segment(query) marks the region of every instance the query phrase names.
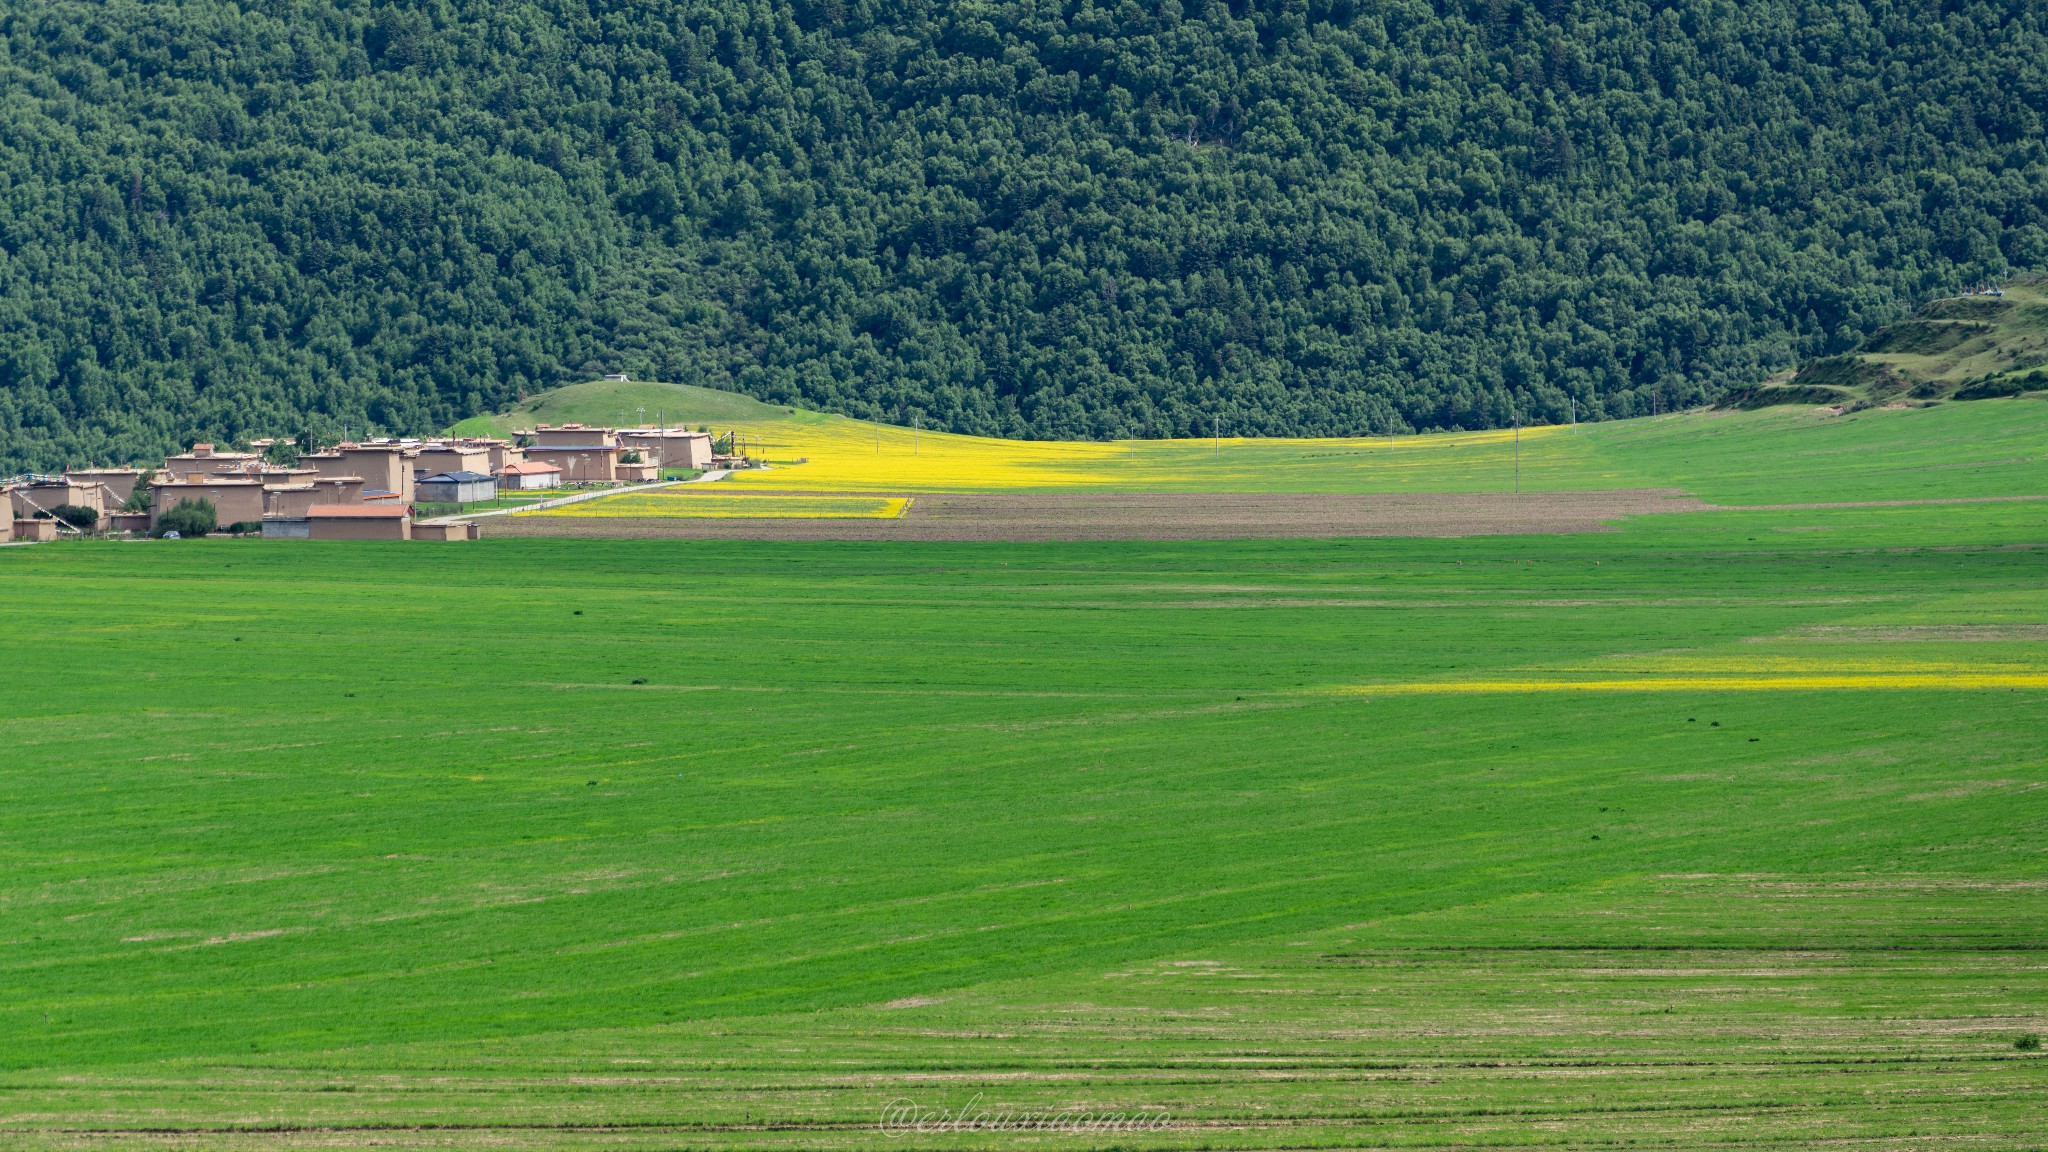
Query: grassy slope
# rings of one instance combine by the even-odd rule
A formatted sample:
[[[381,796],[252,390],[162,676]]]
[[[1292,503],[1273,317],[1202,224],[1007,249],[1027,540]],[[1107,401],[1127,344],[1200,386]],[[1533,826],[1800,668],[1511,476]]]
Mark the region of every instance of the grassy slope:
[[[545,392],[526,401],[510,412],[476,417],[453,426],[452,432],[468,435],[506,435],[544,423],[579,422],[614,426],[662,421],[672,427],[717,423],[721,429],[734,421],[774,419],[790,412],[743,395],[688,385],[641,381],[625,382],[591,381]]]
[[[1112,545],[862,546],[486,540],[474,547],[193,542],[0,550],[0,578],[44,625],[0,634],[0,940],[0,1120],[10,1145],[77,1147],[80,1128],[447,1123],[453,1131],[379,1133],[390,1146],[863,1147],[883,1104],[1144,1108],[1232,1125],[1108,1141],[1129,1146],[1469,1145],[1640,1140],[1675,1147],[1940,1133],[2008,1146],[2033,1134],[2046,1081],[2012,1038],[2048,1029],[2038,838],[2048,825],[2048,693],[2035,689],[1372,696],[1335,691],[1372,683],[1539,677],[2048,670],[2039,504],[1688,513],[1585,537]],[[2039,475],[1940,469],[1886,429],[2027,439],[2022,404],[1981,404],[1813,426],[1727,417],[1603,430],[1600,451],[1725,484],[1732,498],[1772,504],[1935,474],[1961,492]],[[1732,426],[1785,437],[1761,455],[1711,436]],[[604,1133],[517,1126],[623,1123]],[[209,1149],[275,1141],[210,1134]]]
[[[728,483],[761,490],[870,491],[1074,490],[1272,492],[1509,491],[1516,482],[1516,445],[1512,432],[1465,433],[1378,440],[1267,440],[1091,442],[1017,442],[923,432],[809,412],[788,413],[732,394],[673,385],[597,383],[546,394],[534,403],[554,413],[542,418],[616,422],[616,411],[640,407],[686,413],[679,422],[740,430],[777,468],[733,477]],[[1939,498],[2013,494],[2048,495],[2048,405],[2028,399],[1973,402],[1910,410],[1866,410],[1839,417],[1824,409],[1783,407],[1749,412],[1707,411],[1581,427],[1527,429],[1520,439],[1523,491],[1641,487],[1680,487],[1711,501],[1732,503]],[[496,419],[496,429],[532,425],[534,410]]]
[[[2005,286],[2003,297],[1966,296],[1931,301],[1909,319],[1876,331],[1851,353],[1808,363],[1793,379],[1752,390],[1750,402],[1797,401],[1811,403],[1828,400],[1854,404],[1911,403],[1960,395],[1967,399],[2048,389],[2048,293],[2048,280],[2028,275]]]

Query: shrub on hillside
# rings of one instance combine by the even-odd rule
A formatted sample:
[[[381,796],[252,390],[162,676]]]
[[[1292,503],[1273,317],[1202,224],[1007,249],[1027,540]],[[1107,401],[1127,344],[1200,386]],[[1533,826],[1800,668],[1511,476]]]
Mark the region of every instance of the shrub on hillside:
[[[215,530],[217,523],[217,510],[209,500],[186,498],[158,517],[150,534],[160,538],[171,532],[176,532],[182,537],[202,536]]]
[[[91,508],[63,503],[50,511],[54,518],[80,530],[87,530],[94,526],[99,518],[99,512]]]

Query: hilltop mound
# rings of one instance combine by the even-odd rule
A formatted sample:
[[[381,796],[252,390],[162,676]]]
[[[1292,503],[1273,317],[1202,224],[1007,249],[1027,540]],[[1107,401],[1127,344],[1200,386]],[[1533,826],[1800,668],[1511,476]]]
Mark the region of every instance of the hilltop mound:
[[[2048,278],[2028,276],[2006,285],[1999,295],[1974,295],[1933,300],[1905,320],[1878,329],[1848,353],[1809,361],[1792,377],[1744,392],[1734,399],[1735,406],[1758,407],[1784,403],[1838,404],[1853,407],[1889,403],[1923,403],[1949,399],[1969,400],[2011,396],[2048,389]]]
[[[770,405],[746,395],[704,387],[663,382],[599,380],[574,384],[538,394],[503,412],[469,418],[448,429],[451,433],[475,435],[505,435],[541,424],[576,422],[616,426],[645,424],[690,425],[744,421],[750,423],[786,418],[796,410]]]

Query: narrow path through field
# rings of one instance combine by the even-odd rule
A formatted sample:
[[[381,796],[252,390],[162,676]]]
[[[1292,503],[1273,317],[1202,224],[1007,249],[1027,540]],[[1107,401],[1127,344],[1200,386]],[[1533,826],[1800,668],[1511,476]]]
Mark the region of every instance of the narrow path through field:
[[[687,484],[706,483],[724,479],[730,473],[730,469],[713,469],[691,479],[674,481],[664,481],[618,488],[597,489],[517,507],[448,515],[420,522],[430,524],[439,524],[534,511],[570,505],[603,497],[668,488]]]

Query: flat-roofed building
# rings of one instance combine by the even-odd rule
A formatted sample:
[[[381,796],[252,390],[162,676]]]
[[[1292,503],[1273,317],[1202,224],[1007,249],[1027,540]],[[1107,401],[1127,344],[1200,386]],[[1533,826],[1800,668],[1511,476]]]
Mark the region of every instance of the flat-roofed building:
[[[309,466],[302,466],[297,464],[283,465],[267,462],[247,472],[262,479],[267,483],[276,484],[286,484],[308,482],[319,475],[318,470]]]
[[[12,516],[18,519],[33,519],[38,513],[52,514],[58,507],[67,505],[88,508],[96,512],[105,512],[102,486],[58,478],[44,478],[31,483],[18,485],[7,490]]]
[[[616,445],[616,436],[612,429],[599,426],[588,426],[578,423],[567,423],[558,426],[538,425],[531,431],[539,447],[574,447]]]
[[[230,524],[259,522],[264,514],[264,487],[255,479],[226,479],[210,480],[202,478],[198,480],[174,479],[155,484],[150,490],[152,524],[182,500],[203,500],[214,505],[217,525],[224,528]]]
[[[21,519],[17,518],[10,521],[11,537],[14,542],[45,542],[55,540],[58,534],[57,521],[50,519]]]
[[[406,540],[411,538],[411,522],[409,510],[402,505],[357,504],[353,505],[316,505],[308,510],[309,538],[315,540]]]
[[[347,467],[341,474],[361,476],[365,483],[365,491],[384,491],[397,493],[407,501],[412,499],[414,477],[411,462],[406,456],[404,448],[394,443],[374,445],[341,445],[338,450]],[[322,475],[328,474],[323,467]]]
[[[196,472],[209,474],[254,462],[260,459],[260,454],[216,450],[215,445],[208,443],[196,443],[189,452],[165,457],[164,469],[180,476]]]
[[[356,477],[323,477],[311,482],[282,486],[266,486],[264,492],[265,518],[280,517],[290,519],[303,519],[310,508],[317,505],[349,505],[362,503],[362,480]]]
[[[492,471],[489,451],[485,446],[457,443],[423,445],[412,461],[412,469],[416,478],[444,473],[471,472],[488,475]]]
[[[661,467],[703,469],[711,467],[712,453],[712,434],[679,429],[646,428],[620,430],[616,435],[622,448],[641,451],[644,459]]]
[[[303,453],[298,457],[298,467],[309,468],[322,475],[342,475],[343,458],[338,450],[328,449],[323,451]]]
[[[141,469],[129,468],[90,468],[66,470],[64,477],[75,484],[96,485],[102,489],[103,510],[112,510],[125,503],[132,494],[137,483],[144,474]]]
[[[480,448],[486,452],[486,467],[477,470],[483,471],[496,475],[507,465],[524,461],[524,452],[510,441],[496,438],[476,438],[464,442],[469,446]]]
[[[529,464],[535,462],[554,465],[559,468],[564,483],[605,483],[616,481],[616,459],[620,450],[614,445],[583,445],[560,447],[536,446],[526,449]]]
[[[503,466],[497,473],[499,489],[503,491],[534,490],[558,487],[562,481],[562,470],[557,465],[535,461],[520,461]]]
[[[478,524],[470,521],[458,521],[456,522],[422,522],[413,524],[411,538],[415,540],[474,540],[480,537]]]

